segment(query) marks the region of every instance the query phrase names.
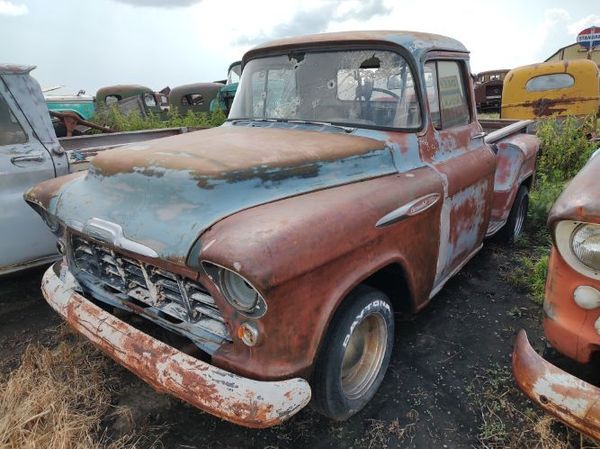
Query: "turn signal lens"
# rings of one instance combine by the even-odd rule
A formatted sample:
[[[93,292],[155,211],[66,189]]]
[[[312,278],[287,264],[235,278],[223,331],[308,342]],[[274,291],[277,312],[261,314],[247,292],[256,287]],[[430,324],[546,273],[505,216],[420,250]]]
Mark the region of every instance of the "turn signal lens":
[[[238,337],[242,340],[244,344],[251,347],[257,345],[259,338],[259,333],[257,328],[255,324],[250,322],[244,322],[238,329]]]

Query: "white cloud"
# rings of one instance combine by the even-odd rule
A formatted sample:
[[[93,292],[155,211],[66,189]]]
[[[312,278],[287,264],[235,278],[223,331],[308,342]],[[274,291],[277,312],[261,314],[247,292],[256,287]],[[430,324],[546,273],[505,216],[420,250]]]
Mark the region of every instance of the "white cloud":
[[[570,24],[567,29],[570,35],[577,35],[581,31],[586,28],[593,26],[600,26],[600,15],[591,14],[583,18]]]
[[[0,0],[0,15],[18,16],[28,14],[28,7],[24,4],[16,4],[11,1],[7,0]]]

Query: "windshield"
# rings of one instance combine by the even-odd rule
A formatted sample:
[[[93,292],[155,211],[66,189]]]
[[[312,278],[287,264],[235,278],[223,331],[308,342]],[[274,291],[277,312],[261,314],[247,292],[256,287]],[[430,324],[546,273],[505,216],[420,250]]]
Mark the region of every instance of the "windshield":
[[[237,83],[240,81],[241,68],[241,63],[238,63],[231,66],[228,72],[227,80],[226,84],[230,84]]]
[[[364,125],[407,129],[419,127],[421,122],[419,104],[411,71],[403,57],[394,52],[381,50],[358,50],[305,53],[294,53],[287,55],[265,57],[251,60],[245,65],[240,84],[229,115],[229,119],[262,119],[315,121],[348,125]]]

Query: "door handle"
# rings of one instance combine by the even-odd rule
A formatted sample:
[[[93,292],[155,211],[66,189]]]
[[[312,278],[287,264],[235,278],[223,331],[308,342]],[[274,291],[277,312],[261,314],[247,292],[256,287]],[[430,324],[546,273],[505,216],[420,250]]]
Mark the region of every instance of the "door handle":
[[[15,156],[10,159],[12,164],[16,164],[22,162],[42,162],[46,159],[44,159],[44,154],[42,153],[33,153],[35,154],[30,154],[19,156]]]
[[[471,140],[479,139],[482,138],[482,139],[486,137],[487,133],[483,131],[481,132],[480,132],[471,136]]]

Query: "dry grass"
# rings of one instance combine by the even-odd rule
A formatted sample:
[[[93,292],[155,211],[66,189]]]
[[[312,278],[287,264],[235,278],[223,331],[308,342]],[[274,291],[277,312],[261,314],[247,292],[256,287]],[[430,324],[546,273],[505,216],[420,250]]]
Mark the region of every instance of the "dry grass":
[[[480,410],[482,423],[480,427],[479,437],[480,447],[487,449],[511,448],[518,449],[526,448],[537,449],[600,449],[600,444],[567,427],[542,411],[526,399],[515,385],[510,368],[504,367],[486,371],[482,376],[477,377],[470,389],[471,395]]]
[[[106,448],[110,449],[135,448],[138,442],[135,436],[124,437],[111,441],[103,429],[102,422],[112,411],[110,391],[107,386],[110,380],[107,376],[108,361],[93,346],[79,338],[60,338],[61,342],[50,347],[39,345],[30,345],[23,354],[20,366],[0,380],[0,448],[5,449],[95,449]]]
[[[402,443],[411,443],[416,433],[416,426],[419,416],[417,411],[412,410],[405,416],[406,420],[403,426],[398,418],[390,422],[376,419],[367,419],[369,425],[365,433],[362,437],[355,440],[355,446],[368,449],[386,449],[392,447],[397,447]]]

